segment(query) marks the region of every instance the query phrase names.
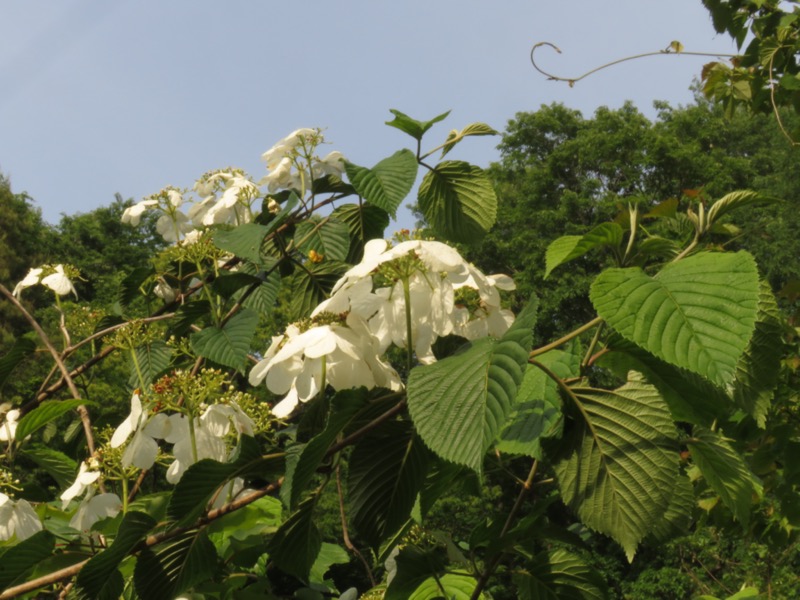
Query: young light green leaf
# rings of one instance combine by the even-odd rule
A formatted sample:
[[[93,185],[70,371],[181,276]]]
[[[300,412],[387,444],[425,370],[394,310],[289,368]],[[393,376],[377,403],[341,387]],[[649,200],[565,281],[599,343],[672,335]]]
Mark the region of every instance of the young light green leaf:
[[[214,576],[218,567],[218,558],[215,548],[208,538],[204,530],[192,529],[154,547],[143,550],[140,554],[134,570],[134,581],[136,592],[140,598],[151,600],[172,600],[182,592],[197,584]]]
[[[82,405],[93,405],[94,403],[81,400],[48,400],[43,402],[36,408],[21,418],[18,423],[15,435],[15,440],[22,441],[27,437],[58,418]]]
[[[456,242],[475,243],[495,224],[497,209],[497,198],[490,180],[484,171],[478,167],[462,161],[444,161],[426,174],[420,186],[418,196],[419,206],[432,228],[445,239]]]
[[[294,236],[295,246],[303,255],[308,256],[312,250],[318,255],[328,260],[344,261],[347,257],[350,244],[350,239],[347,225],[332,217],[322,218],[315,215],[297,225]]]
[[[584,524],[615,539],[624,549],[630,561],[633,557],[638,544],[667,509],[678,472],[678,453],[675,428],[666,405],[655,387],[646,383],[636,373],[631,373],[631,378],[626,384],[614,391],[579,388],[573,389],[574,416],[577,421],[565,436],[554,465],[562,496],[566,504],[575,510]]]
[[[409,411],[421,438],[433,452],[445,459],[468,467],[481,474],[484,453],[493,443],[510,412],[526,368],[536,314],[535,300],[520,314],[511,329],[498,341],[488,338],[479,339],[468,346],[466,350],[427,366],[416,367],[411,372],[407,386]]]
[[[449,133],[445,143],[442,148],[441,159],[458,143],[466,137],[471,136],[475,136],[498,135],[498,132],[484,123],[477,122],[468,125],[460,131],[454,129]]]
[[[609,269],[601,273],[591,286],[590,297],[596,310],[618,333],[665,361],[702,375],[718,385],[724,386],[732,380],[739,359],[752,335],[755,324],[759,290],[758,272],[752,256],[744,252],[732,254],[703,253],[669,264],[653,278],[638,268]]]
[[[374,548],[402,527],[409,517],[419,492],[425,480],[430,454],[416,434],[410,422],[388,422],[360,440],[354,448],[349,461],[348,480],[348,496],[352,523],[361,536]]]
[[[615,222],[601,223],[583,236],[563,236],[556,239],[548,246],[545,259],[546,264],[545,279],[557,267],[569,261],[582,256],[594,248],[603,247],[619,248],[622,242],[623,234],[622,227]]]
[[[168,368],[173,354],[172,350],[163,340],[156,340],[138,347],[134,350],[136,357],[135,362],[129,354],[130,372],[128,383],[130,388],[146,388],[154,379]]]
[[[449,115],[449,110],[439,115],[428,121],[418,121],[395,109],[389,109],[395,118],[391,121],[385,123],[388,125],[394,127],[403,131],[417,140],[421,140],[423,135],[436,123],[441,121]]]
[[[707,215],[707,222],[709,228],[723,216],[736,209],[758,203],[774,203],[780,200],[777,198],[766,196],[750,190],[742,190],[729,193],[714,202],[709,209]]]
[[[740,454],[736,452],[722,436],[712,431],[695,425],[692,438],[686,440],[693,460],[711,489],[719,496],[725,506],[729,508],[736,519],[746,526],[749,521],[754,495],[761,496],[763,492],[762,484],[747,466]]]
[[[253,310],[245,308],[235,315],[222,327],[210,326],[192,335],[190,339],[193,350],[199,355],[221,365],[236,369],[243,370],[247,355],[250,349],[250,343],[255,333],[259,318]]]
[[[416,181],[418,166],[415,155],[409,149],[403,149],[377,163],[373,168],[362,167],[350,162],[345,162],[345,170],[352,185],[359,195],[370,203],[387,211],[390,215],[395,216],[397,209],[408,194]]]
[[[537,554],[525,570],[516,571],[512,579],[520,600],[606,600],[609,596],[608,588],[600,573],[593,569],[579,557],[563,549],[554,549]]]
[[[123,518],[113,542],[108,548],[91,558],[81,570],[76,580],[76,587],[79,597],[83,598],[101,600],[115,600],[120,597],[124,587],[124,581],[118,569],[120,564],[134,548],[156,524],[155,520],[145,513],[130,511]]]

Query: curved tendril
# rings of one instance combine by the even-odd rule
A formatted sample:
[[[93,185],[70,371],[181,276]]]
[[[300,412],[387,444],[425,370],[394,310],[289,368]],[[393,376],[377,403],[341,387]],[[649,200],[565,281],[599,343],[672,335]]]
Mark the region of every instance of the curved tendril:
[[[558,76],[548,72],[539,67],[535,60],[535,54],[538,49],[543,46],[549,47],[555,50],[558,54],[562,54],[561,49],[551,42],[544,41],[534,44],[531,50],[530,57],[532,65],[535,69],[549,80],[567,82],[571,88],[575,83],[597,72],[612,66],[628,61],[652,56],[671,55],[700,56],[723,58],[732,58],[737,55],[721,53],[695,52],[679,51],[674,49],[671,44],[666,49],[629,56],[612,61],[601,65],[588,71],[577,77],[571,78]]]

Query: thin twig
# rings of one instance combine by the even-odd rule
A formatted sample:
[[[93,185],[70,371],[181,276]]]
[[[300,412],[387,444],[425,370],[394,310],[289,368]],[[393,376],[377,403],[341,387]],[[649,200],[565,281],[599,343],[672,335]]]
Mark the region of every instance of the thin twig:
[[[603,322],[602,317],[596,317],[596,318],[562,337],[549,344],[533,350],[529,353],[529,358],[533,358],[556,348],[562,345]]]
[[[344,543],[346,548],[352,552],[362,563],[370,581],[371,587],[375,587],[377,584],[369,564],[359,550],[355,546],[350,539],[347,524],[344,502],[343,490],[341,482],[340,469],[340,464],[336,465],[336,481],[340,512],[340,516]]]

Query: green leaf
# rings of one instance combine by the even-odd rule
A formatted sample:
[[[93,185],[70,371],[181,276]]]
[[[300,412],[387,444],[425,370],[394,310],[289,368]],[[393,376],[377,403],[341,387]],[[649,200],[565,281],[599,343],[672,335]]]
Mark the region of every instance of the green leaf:
[[[738,360],[745,349],[754,329],[759,291],[758,271],[752,256],[744,252],[732,254],[703,253],[669,264],[653,278],[638,268],[608,269],[599,275],[591,287],[590,297],[597,312],[620,334],[665,361],[697,373],[724,387],[733,378]]]
[[[394,127],[403,131],[415,139],[419,141],[422,137],[434,124],[443,120],[449,115],[450,111],[445,112],[428,121],[418,121],[395,109],[389,109],[395,118],[391,121],[385,124]]]
[[[5,355],[0,360],[0,389],[4,385],[13,371],[24,359],[35,351],[36,347],[35,341],[25,336],[16,339],[13,345]]]
[[[677,243],[669,239],[657,236],[650,236],[641,242],[638,246],[636,252],[637,256],[641,259],[655,258],[658,259],[666,259],[675,257],[679,253],[680,249]]]
[[[754,333],[738,363],[732,393],[733,400],[753,417],[761,428],[765,427],[766,419],[778,381],[784,349],[784,345],[782,337],[784,320],[767,281],[761,281],[757,318]]]
[[[496,447],[500,452],[542,458],[541,449],[541,438],[560,437],[563,426],[563,418],[560,393],[558,386],[544,371],[530,364],[526,371],[515,400],[514,408],[499,437]],[[562,379],[567,379],[578,375],[580,359],[577,355],[559,350],[554,350],[539,356],[536,360]]]
[[[691,482],[687,476],[682,474],[677,477],[671,496],[669,506],[662,518],[654,522],[653,527],[648,535],[658,543],[664,543],[675,537],[687,534],[692,520],[693,512],[696,505],[693,488]]]
[[[73,483],[78,467],[75,461],[64,453],[44,445],[37,444],[25,446],[21,453],[47,472],[56,482],[60,489],[64,489],[69,487]]]
[[[365,243],[371,239],[383,237],[385,229],[389,226],[390,220],[389,214],[381,208],[371,204],[358,205],[354,204],[346,204],[338,207],[332,212],[332,216],[347,225],[350,239],[351,239],[347,262],[355,264],[360,261],[363,256],[363,248]]]
[[[374,548],[401,528],[409,518],[419,492],[425,480],[429,459],[428,451],[417,436],[410,422],[393,421],[384,424],[360,440],[354,448],[349,461],[348,482],[349,515],[355,528],[363,538]]]
[[[333,287],[340,277],[348,269],[345,264],[332,261],[325,261],[321,263],[307,263],[295,272],[290,281],[291,295],[290,313],[293,320],[299,320],[308,316],[315,307],[327,297]]]
[[[224,272],[214,279],[210,286],[214,293],[226,299],[230,299],[235,294],[244,288],[262,283],[262,280],[253,274],[239,271],[240,272]]]
[[[204,531],[195,529],[186,532],[152,548],[145,549],[140,554],[134,570],[134,586],[139,597],[151,600],[172,600],[182,592],[215,575],[218,565],[216,550]]]
[[[153,267],[140,267],[135,269],[123,279],[120,285],[119,294],[119,301],[121,305],[128,306],[134,301],[142,295],[141,287],[156,273]]]
[[[707,215],[707,222],[709,227],[717,221],[723,216],[736,209],[759,203],[774,203],[779,201],[779,199],[762,195],[756,192],[744,190],[729,193],[716,201],[713,204],[709,209]]]
[[[221,365],[242,371],[250,348],[250,343],[254,335],[259,319],[258,314],[250,309],[244,308],[230,319],[222,328],[210,326],[191,336],[191,346],[197,354]]]
[[[519,570],[511,577],[520,600],[604,600],[609,598],[609,591],[602,576],[588,565],[579,557],[563,549],[557,549],[543,552],[534,557],[526,570]]]
[[[189,467],[176,486],[168,506],[167,513],[169,518],[183,524],[191,523],[204,512],[214,493],[229,480],[255,471],[261,476],[265,476],[265,471],[276,463],[280,463],[280,459],[268,456],[263,457],[258,443],[250,436],[242,435],[235,453],[229,462],[223,463],[209,459],[201,460]]]
[[[729,412],[731,407],[730,400],[724,391],[700,376],[662,361],[630,342],[615,334],[608,341],[607,352],[603,354],[597,364],[611,370],[620,378],[626,379],[629,371],[635,371],[641,373],[649,383],[656,387],[669,407],[674,420],[703,425],[709,425]]]
[[[623,230],[619,224],[611,222],[598,225],[589,232],[582,236],[571,235],[559,237],[548,246],[545,259],[546,263],[545,278],[557,267],[569,261],[582,256],[592,249],[605,246],[617,248],[622,244]]]
[[[408,194],[416,181],[418,165],[415,155],[409,149],[403,149],[377,163],[373,168],[362,167],[349,162],[345,162],[345,168],[348,178],[358,194],[370,203],[384,209],[394,217],[397,209]]]
[[[465,575],[452,573],[448,573],[438,577],[429,577],[420,584],[407,600],[438,600],[444,597],[450,600],[470,600],[477,584],[475,577],[469,575]],[[485,594],[481,593],[478,598],[486,598]]]
[[[490,180],[485,172],[478,167],[462,161],[443,161],[425,175],[420,186],[418,195],[419,207],[428,222],[437,233],[446,239],[454,242],[475,243],[495,224],[497,209],[497,198]]]
[[[182,337],[190,330],[192,325],[200,319],[211,314],[210,303],[206,300],[192,300],[180,306],[175,312],[175,320],[170,322],[170,333],[178,337]]]
[[[693,461],[697,466],[711,489],[719,496],[725,506],[729,508],[736,519],[746,526],[749,521],[754,495],[762,496],[763,490],[761,483],[748,467],[742,458],[720,434],[696,425],[693,437],[687,440]]]
[[[80,597],[95,600],[116,600],[122,593],[124,586],[124,581],[118,569],[119,565],[157,523],[150,515],[130,510],[123,518],[113,542],[107,549],[92,557],[80,571],[76,580],[76,587]]]
[[[49,423],[82,405],[93,405],[94,403],[81,400],[48,400],[43,402],[36,408],[24,416],[19,420],[15,435],[16,440],[23,441],[27,436],[31,435]]]
[[[384,600],[408,600],[417,589],[426,581],[433,576],[438,576],[444,572],[445,564],[442,556],[433,551],[424,551],[409,544],[402,547],[392,561],[394,565],[387,564],[387,570],[392,577],[384,596]]]
[[[427,366],[418,366],[411,371],[407,387],[409,411],[420,436],[427,446],[442,458],[468,467],[480,474],[484,455],[508,417],[526,368],[532,337],[531,329],[537,319],[535,298],[518,317],[513,325],[499,341],[489,338],[480,339],[470,344],[466,350]]]
[[[254,223],[247,223],[230,230],[216,230],[212,237],[213,243],[220,249],[257,264],[261,264],[262,260],[260,251],[262,242],[269,232],[270,227]]]
[[[337,392],[333,399],[331,413],[325,428],[322,432],[313,437],[301,450],[297,462],[293,464],[292,468],[287,469],[285,482],[283,487],[288,491],[289,507],[293,508],[297,506],[303,493],[313,480],[320,463],[339,434],[347,425],[366,405],[368,395],[365,388],[349,390],[344,390]]]
[[[51,556],[55,546],[55,536],[47,530],[37,532],[32,536],[12,546],[0,548],[0,592],[14,584],[24,582],[27,576],[38,564]]]
[[[348,564],[350,561],[350,556],[345,549],[338,545],[329,543],[322,543],[318,554],[309,574],[309,584],[324,588],[333,593],[337,591],[335,586],[331,580],[325,579],[325,575],[332,566],[338,564]]]
[[[445,143],[442,148],[442,159],[458,143],[466,137],[471,136],[475,136],[498,135],[498,132],[484,123],[477,122],[468,125],[460,131],[454,129],[449,133]]]
[[[283,524],[270,541],[268,548],[271,561],[281,570],[294,576],[304,582],[308,582],[311,570],[317,560],[322,544],[321,536],[314,522],[313,513],[315,505],[316,495],[303,503],[293,515]]]
[[[156,377],[162,373],[169,367],[173,352],[171,348],[163,341],[158,340],[149,343],[138,347],[134,350],[136,357],[136,362],[131,357],[130,364],[130,374],[128,383],[131,388],[146,388]]]
[[[584,524],[615,539],[624,549],[630,561],[633,557],[638,544],[667,509],[677,474],[678,457],[675,427],[666,405],[654,387],[644,382],[633,372],[631,380],[615,391],[597,390],[589,388],[573,388],[574,422],[570,432],[565,431],[564,441],[554,466],[564,501],[578,514]]]
[[[328,260],[343,261],[347,258],[350,244],[350,239],[347,225],[332,217],[322,218],[313,214],[313,216],[297,225],[294,236],[295,246],[303,255],[308,256],[311,249]]]

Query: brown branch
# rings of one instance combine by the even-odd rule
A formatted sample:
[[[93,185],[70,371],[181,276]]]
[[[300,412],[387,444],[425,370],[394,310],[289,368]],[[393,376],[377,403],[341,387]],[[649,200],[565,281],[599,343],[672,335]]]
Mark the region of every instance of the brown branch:
[[[336,479],[338,500],[339,500],[340,515],[343,537],[343,541],[347,549],[351,551],[362,563],[370,581],[372,587],[374,588],[377,584],[369,564],[366,560],[363,555],[355,546],[350,539],[348,529],[344,503],[344,499],[340,473],[340,464],[336,465]]]

